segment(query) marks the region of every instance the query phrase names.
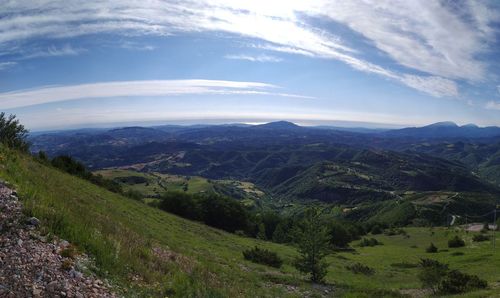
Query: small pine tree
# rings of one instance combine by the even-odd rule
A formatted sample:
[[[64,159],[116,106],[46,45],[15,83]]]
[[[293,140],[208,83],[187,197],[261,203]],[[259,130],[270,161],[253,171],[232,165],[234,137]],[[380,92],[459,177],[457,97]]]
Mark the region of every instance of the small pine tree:
[[[426,252],[429,253],[436,253],[438,250],[438,248],[431,242],[429,247],[426,248]]]
[[[317,283],[322,282],[327,272],[327,265],[323,258],[328,254],[329,242],[328,230],[321,220],[318,210],[313,208],[306,210],[303,219],[298,226],[295,232],[295,240],[298,246],[300,255],[295,261],[295,266],[299,271],[310,274],[310,280]]]

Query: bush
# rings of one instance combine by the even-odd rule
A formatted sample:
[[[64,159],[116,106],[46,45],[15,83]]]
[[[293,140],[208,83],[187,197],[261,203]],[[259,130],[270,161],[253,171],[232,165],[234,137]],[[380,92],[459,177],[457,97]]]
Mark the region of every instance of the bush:
[[[431,288],[434,292],[438,291],[443,294],[454,294],[463,293],[468,291],[487,287],[487,282],[475,275],[471,275],[455,270],[449,270],[448,265],[439,262],[431,259],[421,259],[420,264],[422,268],[418,276],[423,286]]]
[[[361,263],[355,263],[355,264],[348,266],[345,267],[346,269],[351,271],[356,274],[358,274],[371,275],[375,273],[375,270],[372,268]]]
[[[19,122],[15,115],[10,115],[7,117],[5,113],[1,111],[0,116],[0,142],[6,146],[10,148],[20,150],[25,152],[29,150],[29,143],[27,142],[28,130],[21,124]]]
[[[419,266],[418,264],[410,263],[406,262],[403,262],[399,263],[392,263],[390,266],[392,267],[404,269],[415,268]]]
[[[473,236],[473,241],[476,242],[480,242],[487,241],[491,238],[487,235],[481,234],[477,234]]]
[[[371,247],[379,245],[381,245],[383,244],[376,239],[374,238],[363,238],[359,245],[361,247]]]
[[[453,270],[448,272],[441,282],[439,286],[439,291],[444,294],[454,294],[463,293],[472,290],[479,289],[487,287],[487,282],[481,279],[475,275],[471,275],[463,273],[457,270]]]
[[[375,235],[380,234],[384,231],[383,230],[378,224],[375,224],[371,229],[371,234]]]
[[[388,230],[383,231],[385,232],[383,233],[388,236],[401,235],[407,236],[407,232],[404,229],[400,228],[392,228]]]
[[[274,252],[270,251],[266,249],[262,249],[257,247],[252,248],[254,249],[250,249],[243,251],[243,255],[245,259],[253,262],[270,266],[277,268],[281,267],[283,262],[281,258]]]
[[[123,191],[120,185],[116,182],[112,180],[107,179],[100,175],[96,175],[86,169],[84,165],[70,156],[65,155],[61,155],[53,158],[51,161],[52,166],[61,170],[67,173],[81,178],[89,181],[94,184],[107,189],[109,191],[122,194]]]
[[[421,282],[423,287],[430,288],[435,292],[436,292],[444,276],[448,270],[448,265],[444,264],[432,259],[421,259],[420,262],[421,270],[418,274],[418,277]]]
[[[329,228],[330,240],[330,244],[335,247],[343,248],[347,247],[350,241],[352,241],[352,237],[348,230],[342,226],[343,225],[336,223],[332,223]]]
[[[448,241],[448,247],[451,248],[461,247],[465,246],[465,241],[459,237],[457,236],[454,237]]]
[[[429,247],[426,248],[426,252],[429,253],[435,253],[439,250],[438,249],[432,242]]]

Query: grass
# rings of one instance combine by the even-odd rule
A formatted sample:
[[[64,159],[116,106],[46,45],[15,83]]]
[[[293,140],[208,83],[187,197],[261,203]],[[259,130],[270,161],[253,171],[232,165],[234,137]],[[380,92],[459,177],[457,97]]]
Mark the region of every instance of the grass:
[[[240,190],[242,194],[246,194],[246,197],[255,199],[266,195],[252,183],[233,180],[211,180],[197,176],[186,176],[167,174],[154,172],[146,173],[132,170],[116,169],[97,170],[94,174],[99,174],[109,179],[132,177],[141,177],[147,179],[147,183],[142,183],[130,184],[119,182],[125,190],[133,190],[150,197],[164,193],[166,191],[185,191],[189,193],[214,192],[214,185],[218,185],[235,191]]]
[[[263,274],[283,274],[296,281],[304,289],[310,289],[309,284],[289,265],[296,251],[290,247],[238,236],[186,220],[113,193],[89,183],[34,161],[31,157],[16,154],[0,148],[0,177],[15,185],[19,192],[28,213],[40,219],[45,230],[72,242],[95,259],[98,274],[109,279],[122,289],[124,294],[131,297],[171,296],[186,297],[208,296],[212,297],[301,296],[300,292],[288,292],[283,284],[268,283]],[[278,270],[244,261],[242,251],[256,246],[256,245],[279,253],[286,260],[283,268]],[[156,247],[176,257],[172,258],[163,258],[152,252]]]
[[[120,183],[125,191],[132,190],[140,193],[147,197],[151,197],[159,195],[167,191],[185,191],[189,193],[196,193],[213,191],[213,186],[207,179],[196,176],[188,177],[190,176],[184,176],[156,173],[144,173],[131,170],[113,169],[109,169],[107,170],[101,170],[94,172],[110,179],[132,177],[141,177],[147,179],[147,182],[134,184]]]
[[[292,247],[234,235],[174,216],[136,201],[121,196],[37,162],[30,157],[18,154],[0,147],[0,177],[16,186],[25,205],[26,212],[41,219],[43,232],[55,234],[75,244],[78,251],[84,251],[95,259],[96,273],[112,281],[125,296],[134,297],[299,297],[325,293],[325,287],[311,285],[291,265],[297,251]],[[475,274],[489,282],[490,289],[469,293],[459,297],[495,297],[499,291],[500,275],[500,251],[493,251],[490,241],[472,242],[472,233],[438,228],[405,228],[409,237],[402,235],[369,235],[384,244],[376,247],[360,247],[354,242],[355,252],[338,252],[327,257],[329,265],[327,282],[335,285],[335,295],[341,297],[398,297],[397,289],[419,289],[421,286],[416,276],[419,269],[415,266],[421,258],[434,258],[466,273]],[[282,268],[278,269],[245,261],[241,252],[257,246],[276,252],[284,261]],[[358,262],[373,268],[375,273],[369,276],[354,273],[345,268]],[[461,248],[447,248],[447,241],[457,233],[466,241],[466,246]],[[440,249],[438,253],[430,255],[424,251],[431,241]]]
[[[341,252],[336,255],[329,257],[331,263],[336,265],[330,267],[329,273],[327,278],[341,284],[348,285],[354,290],[373,289],[417,289],[421,286],[416,276],[419,269],[416,265],[421,258],[432,258],[444,263],[448,263],[450,267],[471,274],[475,274],[489,282],[491,289],[469,293],[462,297],[475,297],[480,294],[484,297],[495,297],[494,294],[500,292],[500,272],[497,267],[500,262],[500,246],[494,252],[491,241],[479,242],[472,242],[473,233],[467,233],[460,230],[441,228],[404,228],[410,237],[408,238],[403,235],[388,236],[384,235],[378,235],[370,236],[385,244],[381,246],[367,247],[356,247],[355,253]],[[358,262],[375,269],[376,274],[365,277],[352,273],[344,267]],[[466,240],[466,246],[459,248],[447,248],[447,240],[457,235]],[[425,249],[432,241],[439,249],[438,253],[430,254],[426,253]],[[500,240],[500,232],[496,232],[497,239]]]

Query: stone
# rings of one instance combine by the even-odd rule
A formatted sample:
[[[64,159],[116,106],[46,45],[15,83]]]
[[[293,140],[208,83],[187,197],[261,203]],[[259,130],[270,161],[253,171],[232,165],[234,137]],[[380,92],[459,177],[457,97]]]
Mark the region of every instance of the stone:
[[[35,217],[29,217],[31,218],[27,219],[27,224],[33,226],[39,226],[40,222],[40,220]]]
[[[58,290],[59,286],[59,283],[57,281],[53,281],[48,284],[47,283],[46,290],[49,292],[54,293]]]

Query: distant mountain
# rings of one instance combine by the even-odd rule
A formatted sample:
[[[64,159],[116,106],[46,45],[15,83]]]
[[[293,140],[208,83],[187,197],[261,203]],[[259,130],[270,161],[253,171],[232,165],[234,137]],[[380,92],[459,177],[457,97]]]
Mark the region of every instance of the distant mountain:
[[[264,124],[252,126],[257,129],[277,129],[282,130],[299,129],[303,127],[297,125],[294,123],[286,121],[277,121],[275,122],[271,122]]]
[[[479,127],[474,124],[469,124],[460,126],[453,122],[440,122],[421,127],[412,127],[395,130],[391,130],[383,133],[382,135],[390,137],[402,137],[425,138],[482,138],[500,136],[500,127],[493,126],[487,127]]]

